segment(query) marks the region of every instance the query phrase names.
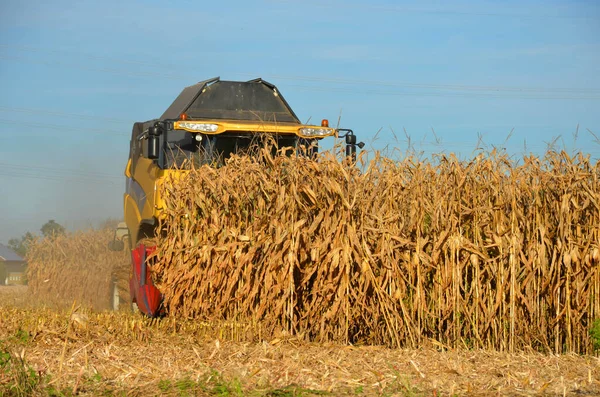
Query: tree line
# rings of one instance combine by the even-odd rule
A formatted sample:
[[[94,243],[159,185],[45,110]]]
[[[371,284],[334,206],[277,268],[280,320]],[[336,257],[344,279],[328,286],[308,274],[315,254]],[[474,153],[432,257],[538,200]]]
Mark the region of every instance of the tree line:
[[[23,257],[26,255],[30,244],[36,237],[32,232],[26,232],[23,236],[15,238],[11,238],[8,242],[8,247],[12,249],[14,252]],[[65,234],[66,230],[64,226],[61,225],[54,220],[50,220],[41,226],[40,230],[44,238],[52,238],[59,235]]]

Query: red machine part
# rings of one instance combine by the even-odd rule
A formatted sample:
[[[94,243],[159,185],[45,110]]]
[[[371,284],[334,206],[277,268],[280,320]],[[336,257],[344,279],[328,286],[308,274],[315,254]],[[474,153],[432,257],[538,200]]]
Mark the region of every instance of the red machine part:
[[[139,243],[132,251],[132,270],[129,281],[130,291],[132,302],[136,303],[140,311],[150,317],[156,317],[161,314],[162,295],[153,282],[151,276],[151,272],[148,261],[148,257],[155,251],[156,247],[146,247],[143,243]]]

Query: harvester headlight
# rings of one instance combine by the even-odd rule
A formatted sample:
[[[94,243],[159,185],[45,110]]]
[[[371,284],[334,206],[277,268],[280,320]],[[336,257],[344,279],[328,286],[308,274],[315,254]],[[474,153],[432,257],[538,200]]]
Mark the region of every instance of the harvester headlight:
[[[207,123],[203,123],[187,121],[179,121],[175,122],[175,129],[182,129],[192,132],[217,133],[219,127],[217,124]]]
[[[331,128],[317,127],[303,127],[298,130],[298,135],[305,138],[315,138],[326,137],[331,136],[335,134],[335,129]]]

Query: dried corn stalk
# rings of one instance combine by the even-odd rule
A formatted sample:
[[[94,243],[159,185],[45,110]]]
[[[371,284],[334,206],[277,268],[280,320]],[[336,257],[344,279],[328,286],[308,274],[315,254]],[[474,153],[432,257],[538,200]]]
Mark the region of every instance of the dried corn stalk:
[[[127,289],[126,283],[128,271],[128,255],[122,252],[112,252],[108,250],[107,243],[112,239],[114,230],[90,230],[48,238],[39,239],[31,244],[27,257],[28,264],[27,275],[30,295],[39,303],[50,305],[69,306],[75,301],[79,304],[100,310],[110,308],[113,280],[118,279],[122,281],[120,287],[125,293]],[[124,300],[128,299],[127,294],[122,294]]]

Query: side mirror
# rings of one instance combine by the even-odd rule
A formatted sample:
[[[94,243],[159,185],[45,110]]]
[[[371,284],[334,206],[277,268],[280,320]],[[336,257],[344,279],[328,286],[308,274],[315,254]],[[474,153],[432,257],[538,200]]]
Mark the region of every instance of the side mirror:
[[[350,157],[354,163],[355,159],[356,161],[356,143],[357,141],[356,136],[349,132],[348,132],[345,137],[346,145],[346,157]]]
[[[158,126],[154,126],[149,128],[148,135],[148,148],[147,155],[149,159],[157,159],[159,156],[159,140],[160,130]]]
[[[120,222],[115,230],[115,232],[114,239],[122,241],[124,241],[124,238],[128,238],[129,237],[129,233],[128,228],[125,222]]]
[[[120,240],[113,240],[108,243],[108,249],[111,251],[122,251],[124,248],[124,242]]]
[[[346,157],[349,157],[354,163],[356,160],[356,149],[357,145],[361,150],[365,146],[364,142],[357,142],[357,138],[354,134],[352,130],[346,129],[338,129],[337,132],[346,132],[346,134],[339,137],[345,137],[346,149]]]

